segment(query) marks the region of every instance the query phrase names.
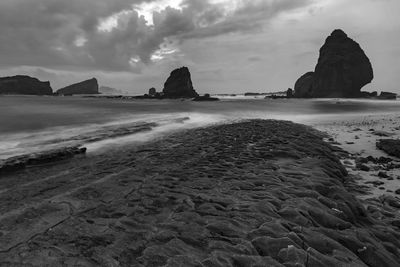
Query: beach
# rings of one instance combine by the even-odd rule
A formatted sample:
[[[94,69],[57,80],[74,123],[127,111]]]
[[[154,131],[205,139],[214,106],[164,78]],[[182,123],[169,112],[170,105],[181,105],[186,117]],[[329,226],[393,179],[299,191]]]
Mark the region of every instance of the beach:
[[[391,113],[393,114],[375,115],[368,114],[368,115],[342,119],[339,118],[332,122],[321,123],[315,127],[329,135],[331,140],[326,140],[339,146],[348,153],[342,155],[342,163],[351,174],[356,177],[359,184],[365,187],[366,190],[361,198],[365,199],[372,198],[378,198],[384,195],[399,196],[400,182],[400,162],[398,158],[389,155],[384,151],[377,148],[377,141],[388,139],[400,139],[400,122],[398,113]]]
[[[400,224],[398,210],[400,203],[394,196],[383,196],[378,199],[363,200],[358,197],[364,189],[341,162],[348,153],[338,146],[328,143],[329,136],[310,127],[285,121],[269,120],[247,120],[242,122],[222,124],[174,132],[141,145],[129,145],[90,156],[80,155],[72,159],[44,166],[31,167],[23,171],[3,176],[0,188],[0,263],[4,265],[21,264],[57,266],[61,265],[94,266],[300,266],[398,266],[400,257],[398,228]]]

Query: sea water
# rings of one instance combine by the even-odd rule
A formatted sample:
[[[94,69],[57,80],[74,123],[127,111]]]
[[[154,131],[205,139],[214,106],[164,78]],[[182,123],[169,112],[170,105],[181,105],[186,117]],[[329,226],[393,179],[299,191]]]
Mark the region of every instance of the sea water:
[[[250,97],[246,98],[230,98],[215,102],[194,102],[186,100],[132,100],[78,97],[6,96],[0,96],[0,160],[13,156],[41,151],[64,146],[81,145],[87,147],[89,152],[127,144],[146,142],[175,131],[221,123],[239,121],[245,119],[274,119],[287,120],[310,125],[316,125],[338,119],[351,118],[371,115],[400,113],[400,101],[391,101],[344,99],[268,99]]]

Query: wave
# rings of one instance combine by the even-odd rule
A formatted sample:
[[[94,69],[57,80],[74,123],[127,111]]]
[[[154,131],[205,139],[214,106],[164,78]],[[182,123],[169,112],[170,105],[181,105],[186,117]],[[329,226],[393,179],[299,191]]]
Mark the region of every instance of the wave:
[[[112,121],[108,123],[84,125],[77,127],[55,127],[42,131],[0,136],[0,159],[5,159],[17,156],[65,147],[80,146],[88,148],[90,154],[111,146],[122,146],[127,143],[141,143],[146,142],[170,132],[197,127],[205,126],[211,124],[223,121],[223,116],[194,113],[176,113],[174,114],[141,114],[140,118],[136,117],[124,117],[116,118]]]

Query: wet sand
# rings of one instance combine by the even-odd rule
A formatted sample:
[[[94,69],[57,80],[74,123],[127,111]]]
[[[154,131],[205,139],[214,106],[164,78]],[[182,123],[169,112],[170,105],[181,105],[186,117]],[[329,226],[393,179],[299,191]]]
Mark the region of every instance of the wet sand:
[[[2,177],[0,187],[0,265],[61,266],[399,266],[400,262],[400,217],[398,212],[400,201],[392,197],[362,201],[357,196],[364,190],[346,170],[339,160],[347,153],[323,140],[327,136],[308,127],[288,122],[255,120],[245,122],[184,131],[139,147],[126,147],[100,155],[80,156],[74,159],[40,168],[36,167]]]
[[[391,114],[377,115],[359,116],[349,119],[337,120],[316,126],[316,128],[327,133],[332,137],[331,141],[350,153],[342,158],[342,162],[350,173],[355,176],[359,184],[366,187],[367,191],[363,198],[378,198],[385,195],[390,195],[396,197],[400,195],[395,192],[400,189],[400,159],[389,155],[376,147],[377,141],[384,139],[400,139],[400,114],[393,113]],[[381,162],[374,162],[362,160],[368,157],[373,157],[377,159],[382,157],[391,159],[389,163]]]

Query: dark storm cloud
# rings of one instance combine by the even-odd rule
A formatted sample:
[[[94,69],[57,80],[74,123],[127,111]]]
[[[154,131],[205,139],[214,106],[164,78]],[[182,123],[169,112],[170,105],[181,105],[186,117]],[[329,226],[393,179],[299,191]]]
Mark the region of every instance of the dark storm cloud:
[[[94,70],[116,71],[129,70],[139,72],[143,66],[151,61],[152,56],[165,43],[172,40],[183,42],[188,39],[213,37],[229,33],[253,31],[260,28],[263,23],[284,11],[290,10],[308,4],[309,0],[266,0],[262,1],[252,0],[237,0],[238,5],[235,10],[227,10],[226,3],[211,3],[205,0],[186,0],[182,2],[180,10],[169,7],[153,14],[154,25],[150,25],[132,6],[146,2],[155,2],[140,0],[34,0],[1,0],[0,5],[0,66],[4,67],[19,66],[39,66],[48,68]],[[118,26],[108,30],[99,31],[98,26],[106,19],[113,15],[117,18]]]

